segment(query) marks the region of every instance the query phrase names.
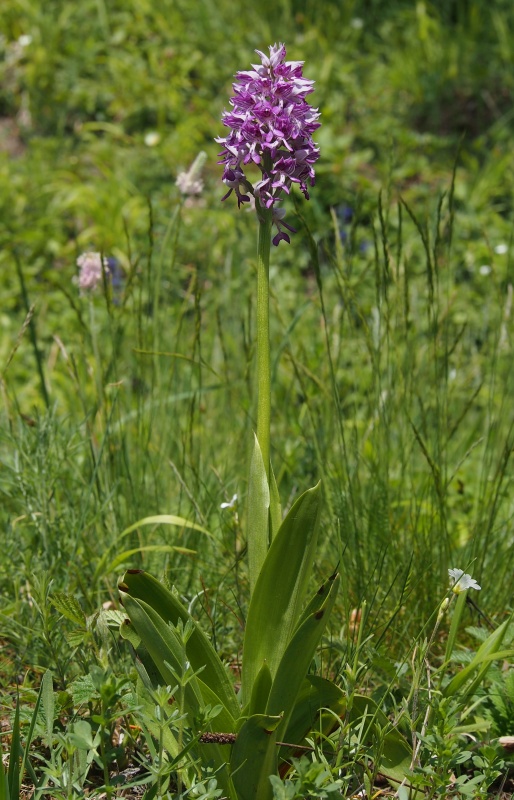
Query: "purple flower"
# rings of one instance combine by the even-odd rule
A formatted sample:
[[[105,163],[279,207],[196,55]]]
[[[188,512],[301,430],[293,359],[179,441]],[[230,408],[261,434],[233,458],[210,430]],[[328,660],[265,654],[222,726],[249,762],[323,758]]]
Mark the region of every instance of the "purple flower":
[[[313,132],[320,127],[318,111],[306,102],[305,97],[313,91],[313,82],[302,77],[303,62],[285,62],[286,47],[282,44],[269,47],[269,57],[257,50],[262,62],[251,70],[237,73],[233,96],[230,101],[233,110],[223,112],[222,122],[231,131],[225,138],[219,137],[214,140],[223,145],[220,164],[224,165],[223,181],[229,189],[222,201],[235,191],[239,207],[250,200],[249,194],[254,195],[258,207],[272,209],[272,221],[279,231],[273,239],[274,246],[282,240],[291,241],[282,228],[295,232],[293,228],[283,221],[285,210],[276,206],[284,194],[289,194],[292,184],[297,184],[305,197],[309,200],[308,185],[313,186],[315,181],[314,165],[319,157],[319,151],[312,138]],[[252,185],[245,173],[246,166],[254,164],[261,170],[260,179]]]

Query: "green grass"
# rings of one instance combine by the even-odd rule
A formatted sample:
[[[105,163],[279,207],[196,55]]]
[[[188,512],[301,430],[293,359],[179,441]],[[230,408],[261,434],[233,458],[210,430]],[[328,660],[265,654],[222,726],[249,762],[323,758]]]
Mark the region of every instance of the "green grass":
[[[322,544],[315,570],[319,582],[338,565],[343,580],[331,630],[315,668],[380,699],[385,712],[393,717],[409,694],[427,625],[446,593],[448,567],[465,568],[483,585],[475,600],[496,626],[512,611],[514,551],[512,546],[513,350],[512,326],[514,159],[511,148],[514,14],[510,3],[427,4],[261,2],[244,9],[225,2],[6,2],[0,16],[0,285],[2,295],[0,353],[0,518],[4,534],[0,566],[0,681],[6,717],[20,684],[22,734],[45,670],[51,670],[56,694],[52,734],[37,717],[37,750],[84,774],[85,742],[73,752],[73,727],[86,720],[93,735],[122,718],[128,764],[154,747],[153,764],[164,770],[149,709],[133,713],[140,700],[128,646],[116,634],[117,579],[126,568],[143,567],[177,587],[229,663],[237,663],[247,600],[245,497],[254,418],[255,220],[222,197],[216,143],[234,72],[248,67],[254,48],[285,40],[290,58],[305,60],[321,113],[319,176],[310,203],[289,204],[298,235],[272,252],[272,458],[284,508],[320,478],[323,486]],[[493,774],[471,758],[502,759],[476,751],[501,736],[511,697],[511,665],[505,678],[492,670],[468,723],[487,720],[470,757],[457,762],[470,743],[451,732],[462,723],[462,710],[439,706],[423,752],[440,758],[436,796],[444,796],[445,766],[456,775]],[[81,297],[75,281],[77,255],[91,249],[118,258],[124,279],[120,291]],[[310,767],[336,779],[343,759],[359,778],[343,788],[349,792],[377,777],[342,747],[296,767],[297,792],[276,797],[316,797]],[[204,194],[183,206],[174,181],[202,149],[207,152]],[[188,527],[146,525],[120,537],[134,522],[156,514],[176,514],[209,530],[211,537]],[[102,748],[87,778],[98,787],[105,781],[106,737],[101,733]],[[481,633],[461,633],[462,661],[478,649]],[[433,667],[441,664],[449,622],[444,621],[433,647]],[[44,797],[79,797],[81,789],[55,788]],[[351,618],[363,606],[365,611],[358,644]],[[473,609],[464,610],[465,625],[485,625]],[[238,492],[237,515],[219,508]],[[140,742],[130,727],[135,721],[143,729]]]

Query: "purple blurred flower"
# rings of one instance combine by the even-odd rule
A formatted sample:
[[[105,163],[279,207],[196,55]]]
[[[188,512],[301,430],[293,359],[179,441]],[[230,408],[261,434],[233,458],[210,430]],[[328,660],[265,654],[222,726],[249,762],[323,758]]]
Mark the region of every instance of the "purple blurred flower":
[[[108,259],[102,258],[100,253],[94,252],[87,252],[80,255],[76,262],[79,269],[79,274],[78,283],[81,291],[90,291],[95,289],[101,282],[103,278],[102,263],[103,260],[103,269],[108,275],[109,271],[109,266]]]
[[[225,138],[219,137],[214,140],[223,146],[219,163],[224,165],[223,180],[229,190],[221,200],[225,200],[235,190],[239,207],[250,200],[250,194],[254,195],[258,206],[273,210],[273,223],[279,231],[272,241],[276,246],[282,240],[291,241],[282,228],[295,232],[293,228],[283,221],[284,209],[275,207],[284,194],[289,194],[292,183],[298,184],[305,197],[309,200],[308,185],[313,186],[315,181],[314,164],[319,157],[319,151],[312,138],[313,132],[320,127],[318,111],[306,102],[305,97],[313,91],[313,82],[302,77],[303,62],[285,62],[286,49],[283,43],[269,47],[270,57],[257,50],[262,62],[251,70],[237,73],[233,86],[234,96],[230,101],[233,110],[223,112],[222,122],[231,131]],[[261,171],[260,180],[253,185],[246,176],[245,169],[248,164],[255,164]]]
[[[353,219],[354,212],[351,206],[343,204],[336,208],[336,213],[339,218],[343,224],[347,225],[351,223]]]

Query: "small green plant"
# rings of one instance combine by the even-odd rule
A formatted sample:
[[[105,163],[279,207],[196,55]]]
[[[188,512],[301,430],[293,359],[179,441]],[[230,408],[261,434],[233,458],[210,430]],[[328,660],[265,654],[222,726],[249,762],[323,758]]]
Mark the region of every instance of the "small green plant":
[[[83,792],[92,780],[92,773],[103,776],[104,791],[110,796],[114,793],[109,774],[115,762],[122,769],[129,751],[128,742],[122,747],[113,745],[113,735],[120,718],[126,718],[131,712],[129,685],[127,678],[116,678],[110,670],[92,667],[89,673],[70,683],[69,692],[54,692],[52,672],[48,671],[44,674],[37,695],[31,690],[21,688],[13,719],[8,771],[1,779],[10,792],[0,797],[17,797],[24,774],[30,780],[35,800],[48,796],[70,800]],[[61,719],[67,717],[67,724],[63,725]],[[71,711],[75,705],[79,713]],[[37,743],[37,748],[30,747]]]
[[[330,798],[340,797],[345,783],[341,778],[335,778],[330,768],[326,762],[310,759],[305,756],[299,759],[293,758],[292,763],[295,775],[293,779],[281,779],[275,775],[270,777],[273,789],[273,800],[301,800],[306,797],[313,799],[326,800]]]
[[[34,707],[30,714],[28,730],[25,736],[25,744],[22,743],[20,720],[20,696],[17,696],[12,728],[6,735],[10,736],[10,747],[8,753],[8,766],[6,771],[3,764],[2,751],[0,751],[0,800],[19,800],[22,782],[27,772],[36,787],[38,780],[29,756],[29,749],[36,736],[36,728],[39,712],[41,706],[46,710],[52,703],[52,677],[50,672],[45,672]],[[48,716],[47,732],[51,730],[53,722],[53,715]]]
[[[499,669],[491,670],[490,681],[491,685],[485,693],[484,702],[484,712],[487,718],[491,721],[495,735],[502,736],[512,735],[512,731],[514,716],[514,667],[511,665],[504,669]]]
[[[475,719],[474,710],[481,702],[477,695],[494,662],[514,656],[514,649],[502,647],[512,619],[512,615],[485,637],[476,653],[469,658],[465,666],[450,678],[446,675],[455,658],[456,640],[469,589],[482,589],[471,576],[458,569],[450,569],[449,574],[452,591],[441,603],[430,640],[420,648],[419,665],[414,671],[413,687],[409,698],[411,710],[410,719],[412,728],[413,754],[411,779],[413,786],[423,790],[428,798],[446,796],[451,792],[459,793],[464,797],[486,798],[490,784],[501,774],[504,764],[494,749],[489,747],[469,749],[475,735],[487,729],[488,723],[481,719]],[[456,603],[447,640],[443,664],[430,674],[429,653],[440,625],[455,597]],[[428,680],[422,691],[422,677],[428,674]]]

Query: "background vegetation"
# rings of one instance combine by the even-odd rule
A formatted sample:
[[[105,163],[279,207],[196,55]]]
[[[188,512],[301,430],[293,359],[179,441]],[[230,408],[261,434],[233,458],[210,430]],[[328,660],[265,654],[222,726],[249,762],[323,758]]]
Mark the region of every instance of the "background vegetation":
[[[60,735],[64,762],[71,763],[66,732],[87,719],[89,734],[121,727],[135,749],[130,727],[132,661],[117,633],[117,579],[126,567],[144,567],[178,587],[228,661],[236,663],[246,595],[244,502],[253,418],[255,220],[222,197],[216,143],[235,71],[249,67],[254,49],[284,40],[291,60],[306,60],[305,75],[317,81],[313,102],[321,111],[319,176],[310,203],[290,202],[290,219],[300,233],[272,252],[273,457],[283,506],[321,477],[325,499],[318,579],[339,565],[343,582],[333,628],[316,667],[348,681],[345,666],[358,661],[355,684],[383,700],[388,713],[408,691],[413,646],[446,593],[448,567],[468,569],[483,587],[476,601],[497,626],[513,608],[512,451],[514,444],[512,319],[514,175],[514,9],[510,0],[436,2],[262,0],[249,6],[221,0],[81,0],[3,0],[0,18],[0,312],[1,459],[0,672],[7,729],[18,685],[28,710],[45,669],[53,674],[56,724],[38,732],[47,761]],[[513,732],[512,666],[487,676],[500,687],[478,703],[481,745]],[[117,259],[116,281],[89,296],[78,291],[76,257],[89,249]],[[174,181],[202,150],[207,153],[202,197],[183,199]],[[210,536],[186,527],[133,524],[156,514],[175,514],[206,528]],[[462,660],[476,648],[483,619],[468,609]],[[81,786],[108,781],[98,765],[115,763],[99,746]],[[82,796],[78,777],[74,789],[45,788],[48,797]],[[469,758],[447,768],[456,775],[474,775]],[[303,775],[298,797],[316,795]],[[237,510],[220,509],[237,492]],[[365,603],[362,629],[354,623]]]

